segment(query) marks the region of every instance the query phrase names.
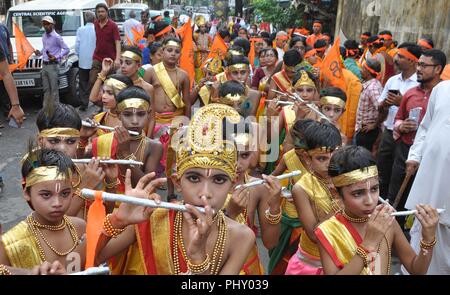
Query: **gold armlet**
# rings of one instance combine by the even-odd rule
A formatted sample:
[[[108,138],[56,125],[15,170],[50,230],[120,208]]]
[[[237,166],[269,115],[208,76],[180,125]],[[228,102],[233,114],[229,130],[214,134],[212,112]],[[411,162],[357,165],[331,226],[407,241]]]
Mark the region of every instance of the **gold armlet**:
[[[363,247],[359,246],[358,246],[356,250],[356,254],[361,257],[363,261],[364,267],[368,267],[369,266],[369,262],[368,253]]]
[[[110,216],[113,214],[109,214],[107,215],[106,215],[103,226],[103,231],[106,236],[109,237],[115,238],[125,230],[125,228],[119,229],[114,228],[111,223],[110,218]]]
[[[428,250],[432,249],[435,245],[437,241],[435,236],[433,241],[431,243],[427,243],[422,240],[420,242],[420,248],[423,249]]]
[[[99,73],[98,72],[97,78],[99,79],[103,82],[105,82],[106,78],[103,74]]]
[[[270,213],[270,209],[268,208],[265,212],[265,217],[269,224],[276,225],[280,223],[282,216],[282,210],[280,206],[280,211],[279,213],[274,215]]]

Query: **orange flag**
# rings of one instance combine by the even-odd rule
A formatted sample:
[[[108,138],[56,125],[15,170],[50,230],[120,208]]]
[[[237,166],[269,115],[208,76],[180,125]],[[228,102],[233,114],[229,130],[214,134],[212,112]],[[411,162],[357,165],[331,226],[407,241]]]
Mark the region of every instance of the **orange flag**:
[[[95,191],[95,201],[91,205],[89,209],[87,218],[86,235],[86,258],[85,269],[95,266],[95,257],[97,245],[103,228],[103,223],[106,216],[106,213],[102,198],[102,191]]]
[[[194,59],[193,33],[191,23],[190,17],[189,19],[181,28],[177,29],[177,33],[181,36],[182,40],[182,47],[180,61],[180,67],[188,73],[190,80],[190,87],[192,88],[195,76]]]
[[[249,54],[248,56],[250,63],[253,67],[255,66],[254,63],[256,56],[255,47],[255,43],[258,42],[263,42],[263,39],[261,38],[251,38],[250,41],[251,45]]]
[[[132,44],[137,46],[142,50],[145,46],[145,42],[144,33],[145,33],[143,28],[138,28],[132,27],[131,30],[133,39]],[[128,39],[128,36],[127,37]]]
[[[221,36],[217,33],[211,46],[209,56],[208,54],[208,59],[218,56],[221,58],[219,59],[224,59],[228,48],[225,42]]]
[[[337,37],[332,47],[327,54],[323,60],[321,67],[321,82],[322,80],[325,87],[330,86],[337,87],[341,89],[346,93],[346,85],[341,65],[340,48],[339,49],[340,43],[340,39],[341,38]]]
[[[9,65],[10,71],[12,72],[17,69],[24,69],[28,61],[29,57],[33,54],[35,50],[31,45],[19,27],[16,23],[13,23],[14,34],[15,38],[17,57],[18,63]]]

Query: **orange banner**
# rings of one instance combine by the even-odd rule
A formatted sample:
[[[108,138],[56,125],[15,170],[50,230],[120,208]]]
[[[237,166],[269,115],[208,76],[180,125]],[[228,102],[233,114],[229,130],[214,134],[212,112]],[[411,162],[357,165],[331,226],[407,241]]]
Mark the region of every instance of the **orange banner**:
[[[333,45],[330,49],[328,53],[323,60],[321,67],[321,81],[323,81],[324,87],[331,87],[329,86],[337,87],[341,89],[346,93],[346,85],[342,70],[340,52],[339,45],[340,47],[340,39],[341,38],[337,37]]]
[[[220,59],[224,59],[228,48],[225,42],[219,34],[218,32],[215,37],[212,45],[210,49],[210,52],[207,59],[213,58],[217,56],[220,56]]]
[[[192,88],[195,76],[194,59],[193,33],[191,22],[190,18],[182,27],[177,30],[177,33],[181,36],[182,40],[182,47],[180,61],[180,67],[188,73],[190,80],[190,87]]]
[[[86,260],[85,269],[95,266],[95,259],[96,251],[100,236],[103,228],[103,224],[106,216],[106,212],[105,208],[103,204],[102,193],[101,191],[95,191],[95,200],[90,207],[88,212],[86,228]]]
[[[16,46],[17,59],[18,63],[9,65],[10,71],[12,72],[17,69],[24,69],[30,56],[34,53],[35,50],[31,45],[17,24],[13,22],[13,26]]]

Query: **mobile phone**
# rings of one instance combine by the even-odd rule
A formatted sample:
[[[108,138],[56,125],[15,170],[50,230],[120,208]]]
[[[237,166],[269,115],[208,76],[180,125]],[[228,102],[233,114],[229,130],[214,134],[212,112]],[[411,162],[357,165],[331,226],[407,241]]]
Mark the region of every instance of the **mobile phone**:
[[[9,126],[15,128],[20,128],[15,119],[14,118],[10,118],[9,122]]]
[[[421,107],[416,107],[418,108],[414,108],[409,111],[409,119],[413,120],[418,123],[419,119],[422,109]]]
[[[395,89],[391,89],[387,91],[391,93],[393,94],[398,95],[400,94],[400,91]]]

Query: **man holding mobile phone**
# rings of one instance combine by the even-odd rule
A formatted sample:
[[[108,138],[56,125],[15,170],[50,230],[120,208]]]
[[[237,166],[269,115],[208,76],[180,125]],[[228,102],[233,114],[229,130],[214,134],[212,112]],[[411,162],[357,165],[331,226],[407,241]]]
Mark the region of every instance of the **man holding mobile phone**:
[[[394,62],[396,66],[401,73],[390,78],[387,82],[379,99],[378,98],[380,116],[379,121],[384,121],[384,130],[382,134],[377,156],[377,163],[380,180],[380,196],[387,196],[388,193],[394,159],[396,144],[393,136],[394,128],[394,121],[398,108],[402,100],[402,95],[412,88],[418,86],[416,71],[418,61],[421,55],[422,51],[420,47],[413,43],[403,43],[398,47],[399,51],[395,58]]]
[[[446,55],[440,50],[432,49],[423,52],[419,60],[417,68],[417,81],[421,84],[406,92],[404,95],[395,119],[394,130],[394,139],[398,142],[396,147],[393,167],[392,168],[392,174],[389,187],[388,198],[392,203],[395,199],[404,179],[407,173],[410,176],[414,175],[418,167],[417,162],[411,161],[407,161],[410,148],[414,142],[417,130],[427,110],[429,98],[433,89],[440,81],[440,76],[446,64]],[[403,194],[397,210],[402,210],[409,192],[413,177]],[[401,225],[402,219],[397,219]]]

